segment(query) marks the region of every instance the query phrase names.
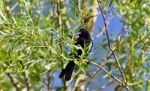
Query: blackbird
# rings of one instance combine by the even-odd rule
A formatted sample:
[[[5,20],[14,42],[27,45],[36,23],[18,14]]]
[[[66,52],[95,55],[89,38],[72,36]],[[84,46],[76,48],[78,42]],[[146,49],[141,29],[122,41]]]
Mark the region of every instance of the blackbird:
[[[90,33],[85,29],[80,29],[79,32],[77,40],[76,38],[76,42],[75,45],[77,46],[81,46],[83,50],[84,49],[87,48],[89,49],[84,51],[88,54],[91,50],[92,46],[92,41]],[[73,60],[70,60],[66,67],[67,68],[62,69],[61,74],[60,72],[59,78],[65,78],[66,81],[70,80],[74,69],[75,68],[75,64]],[[75,50],[78,52],[74,55],[75,58],[79,58],[82,54],[83,53],[81,49],[77,49],[79,50]]]

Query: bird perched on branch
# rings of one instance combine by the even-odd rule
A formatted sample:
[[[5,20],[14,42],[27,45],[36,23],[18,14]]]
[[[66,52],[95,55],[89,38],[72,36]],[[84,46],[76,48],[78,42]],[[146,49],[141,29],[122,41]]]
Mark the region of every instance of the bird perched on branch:
[[[87,53],[89,53],[91,51],[92,45],[92,41],[90,33],[85,29],[80,29],[79,31],[78,38],[77,37],[76,41],[75,45],[77,46],[80,46],[82,48],[83,50],[82,50],[80,49],[78,49],[76,54],[74,56],[75,58],[79,58],[83,53],[83,51]],[[70,60],[65,69],[62,69],[61,74],[60,72],[59,78],[65,78],[66,81],[70,80],[74,69],[75,68],[75,64],[73,60]],[[87,49],[89,50],[85,50],[84,49]]]

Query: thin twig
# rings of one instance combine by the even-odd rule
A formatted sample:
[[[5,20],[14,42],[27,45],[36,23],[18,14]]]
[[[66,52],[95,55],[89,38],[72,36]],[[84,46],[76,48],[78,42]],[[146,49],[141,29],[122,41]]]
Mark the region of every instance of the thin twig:
[[[9,13],[13,13],[11,12],[18,6],[18,2],[17,2],[10,8]]]
[[[103,67],[103,66],[91,61],[88,61],[89,63],[94,65],[98,67],[108,74],[110,76],[119,83],[126,87],[126,85],[119,79],[113,75]]]
[[[101,12],[104,24],[106,32],[106,33],[108,44],[109,49],[111,50],[114,57],[116,61],[120,72],[124,82],[125,86],[125,87],[127,90],[128,91],[129,91],[129,86],[128,88],[127,83],[124,75],[121,69],[121,66],[118,59],[116,55],[112,49],[111,47],[109,35],[106,22],[105,19],[102,9],[98,1],[98,0],[97,1],[97,2],[99,6],[99,8]]]
[[[89,79],[87,83],[88,83],[87,86],[88,87],[89,86],[91,81],[98,73],[101,69],[102,68],[99,68],[97,69],[91,74]],[[102,66],[102,67],[107,63],[109,58],[112,56],[112,52],[110,50],[108,54],[108,56],[102,61],[103,62],[98,64]]]
[[[114,17],[110,14],[108,17],[108,19],[106,21],[106,25],[108,26],[110,22],[110,20]],[[103,34],[105,30],[105,26],[104,26],[101,31],[100,34],[101,36]]]

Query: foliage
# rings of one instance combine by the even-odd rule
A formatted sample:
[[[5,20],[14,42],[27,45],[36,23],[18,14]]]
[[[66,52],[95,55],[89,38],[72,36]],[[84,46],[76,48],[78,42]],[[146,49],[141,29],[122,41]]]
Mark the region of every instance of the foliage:
[[[93,16],[91,9],[95,4],[93,0],[56,0],[45,0],[46,2],[42,1],[22,0],[14,1],[4,0],[0,2],[0,66],[0,90],[4,91],[8,91],[14,89],[18,85],[19,89],[27,89],[27,91],[34,90],[38,91],[43,89],[47,87],[48,90],[53,89],[61,90],[66,87],[64,81],[64,87],[60,88],[52,86],[54,78],[53,79],[54,75],[49,76],[50,74],[54,74],[56,71],[61,69],[71,59],[76,59],[69,56],[69,52],[75,52],[71,49],[77,49],[78,47],[74,45],[77,30],[82,27],[85,27],[90,20]],[[114,40],[116,41],[111,41],[111,47],[115,49],[114,51],[119,61],[121,66],[128,85],[133,91],[145,89],[147,91],[150,89],[150,49],[150,11],[149,7],[150,5],[150,1],[148,0],[99,0],[105,15],[108,12],[111,12],[114,16],[118,16],[122,18],[123,26],[121,34]],[[108,58],[109,52],[104,62],[104,68],[109,69],[109,71],[104,77],[110,80],[110,83],[113,82],[112,77],[109,73],[110,72],[113,76],[118,77],[116,76],[122,77],[118,72],[118,67],[114,60],[116,59],[112,55]],[[73,79],[78,83],[79,78],[80,74],[87,74],[87,66],[86,62],[89,58],[85,57],[81,57],[81,59],[75,62],[80,70],[76,72]],[[86,84],[92,84],[89,79],[95,76],[90,77],[86,81],[85,79]],[[96,73],[94,69],[90,75],[97,74],[100,70]],[[17,85],[13,84],[13,80],[12,82],[11,77],[16,81]],[[84,1],[86,1],[88,7],[84,6]],[[116,91],[119,88],[120,84],[116,86]],[[115,7],[110,11],[108,8]],[[46,5],[52,7],[48,9]],[[107,43],[103,43],[106,48]],[[17,6],[14,5],[17,1]],[[18,8],[16,10],[11,8]],[[50,82],[51,86],[47,84]],[[16,6],[14,7],[8,7],[10,6]],[[113,13],[117,11],[117,13]]]
[[[125,66],[125,75],[129,83],[130,83],[134,86],[131,86],[136,90],[140,89],[139,88],[143,89],[144,86],[146,90],[147,91],[148,91],[149,85],[150,83],[148,83],[149,79],[149,74],[150,70],[149,65],[150,59],[149,51],[150,53],[150,41],[149,43],[150,35],[150,26],[149,28],[150,23],[148,22],[150,17],[150,12],[148,8],[150,1],[146,0],[140,1],[142,0],[128,0],[118,1],[116,0],[116,4],[119,9],[118,8],[119,13],[117,13],[123,17],[124,26],[125,28],[123,33],[125,36],[124,36],[125,38],[120,41],[120,37],[117,39],[118,43],[115,45],[118,45],[117,51],[121,57],[119,58],[123,63]],[[127,35],[129,36],[125,37],[126,35]]]

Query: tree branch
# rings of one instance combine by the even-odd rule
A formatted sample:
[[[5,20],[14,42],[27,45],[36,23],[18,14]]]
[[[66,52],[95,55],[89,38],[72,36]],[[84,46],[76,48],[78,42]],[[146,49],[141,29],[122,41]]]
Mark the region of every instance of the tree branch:
[[[14,87],[15,87],[16,91],[20,91],[20,86],[18,82],[11,74],[12,73],[7,72],[6,74],[9,78]]]
[[[97,69],[91,74],[89,79],[88,82],[87,86],[89,86],[91,81],[98,73],[101,69],[102,68],[99,68]],[[102,66],[102,67],[107,63],[109,58],[112,56],[112,52],[110,50],[107,56],[107,57],[102,61],[103,62],[98,64]]]
[[[24,72],[25,78],[25,83],[27,90],[27,91],[31,91],[31,86],[30,79],[27,72],[26,71]]]
[[[127,86],[119,79],[113,75],[108,71],[101,65],[91,61],[87,61],[87,62],[96,66],[100,68],[101,69],[110,76],[119,83],[123,85],[125,87]]]
[[[115,61],[116,61],[120,72],[124,82],[124,85],[122,86],[126,86],[124,87],[128,90],[126,91],[129,91],[129,87],[128,86],[124,75],[121,69],[121,66],[117,57],[115,53],[111,47],[109,35],[106,22],[104,15],[104,14],[100,5],[98,1],[98,0],[97,1],[97,2],[99,6],[99,8],[101,12],[104,24],[106,32],[107,39],[108,43],[108,48],[109,46],[110,52],[111,50],[113,55],[115,59]]]

